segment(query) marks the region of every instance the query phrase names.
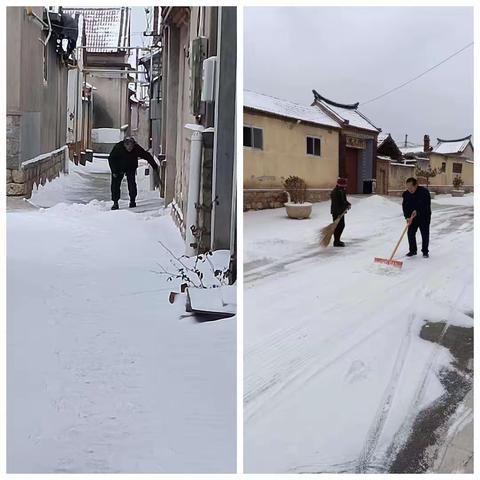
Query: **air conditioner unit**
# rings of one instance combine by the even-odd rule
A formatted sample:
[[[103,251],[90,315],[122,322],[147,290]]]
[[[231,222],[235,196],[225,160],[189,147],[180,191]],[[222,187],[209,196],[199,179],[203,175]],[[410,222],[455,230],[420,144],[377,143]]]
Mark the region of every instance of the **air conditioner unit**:
[[[202,78],[202,85],[201,102],[214,102],[215,98],[215,90],[216,68],[217,56],[213,56],[208,58],[203,61]]]

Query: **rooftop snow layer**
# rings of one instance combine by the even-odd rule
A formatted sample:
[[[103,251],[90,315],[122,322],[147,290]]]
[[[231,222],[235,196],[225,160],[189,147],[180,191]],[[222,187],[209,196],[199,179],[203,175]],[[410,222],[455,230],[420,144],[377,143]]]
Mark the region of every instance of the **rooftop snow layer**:
[[[462,153],[465,149],[469,143],[471,138],[470,136],[461,139],[455,140],[449,140],[437,139],[438,141],[437,145],[431,150],[435,153],[442,154],[455,154]]]
[[[375,126],[364,116],[357,109],[353,109],[343,108],[331,105],[324,101],[319,102],[326,108],[331,111],[336,115],[342,120],[347,122],[350,126],[366,130],[373,131],[377,132],[379,129]]]
[[[313,106],[305,106],[288,101],[246,90],[244,92],[244,107],[277,115],[284,117],[300,120],[320,125],[340,128],[339,123],[334,120],[318,108]]]
[[[84,17],[85,23],[86,41],[87,51],[96,53],[101,52],[116,52],[122,47],[128,46],[130,30],[130,11],[128,7],[120,7],[116,8],[65,8],[63,12],[72,16],[76,13],[81,13]]]

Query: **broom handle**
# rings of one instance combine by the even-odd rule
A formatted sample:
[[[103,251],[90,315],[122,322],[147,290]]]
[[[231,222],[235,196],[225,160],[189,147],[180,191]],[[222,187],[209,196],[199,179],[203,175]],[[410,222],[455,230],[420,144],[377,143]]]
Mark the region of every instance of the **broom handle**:
[[[408,222],[405,226],[400,238],[397,243],[395,247],[389,260],[390,261],[392,260],[403,238],[409,226]]]
[[[336,220],[333,222],[338,224],[341,219],[346,213],[348,210],[347,208],[340,216],[335,219]]]

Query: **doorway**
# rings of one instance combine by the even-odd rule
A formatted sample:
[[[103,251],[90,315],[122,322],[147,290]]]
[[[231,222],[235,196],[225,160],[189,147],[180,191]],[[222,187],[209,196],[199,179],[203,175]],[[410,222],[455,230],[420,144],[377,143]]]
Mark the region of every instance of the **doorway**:
[[[347,181],[347,193],[352,194],[359,193],[357,192],[358,176],[358,149],[346,148],[346,153],[345,170]]]

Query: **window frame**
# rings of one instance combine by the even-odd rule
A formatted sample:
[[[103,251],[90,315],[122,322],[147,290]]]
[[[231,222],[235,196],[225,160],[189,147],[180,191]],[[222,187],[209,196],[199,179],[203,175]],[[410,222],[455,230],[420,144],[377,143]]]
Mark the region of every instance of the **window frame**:
[[[315,136],[311,135],[306,135],[306,155],[310,157],[321,158],[322,156],[322,137]],[[314,153],[308,153],[308,140],[309,138],[313,140],[318,140],[319,142],[319,156]],[[313,149],[313,152],[315,152],[315,143],[314,141],[312,145]]]
[[[245,149],[256,150],[264,151],[264,129],[260,127],[258,127],[251,125],[244,124],[242,128],[249,128],[251,132],[251,141],[252,145],[250,146],[243,145],[244,150]],[[258,147],[254,146],[254,130],[259,130],[261,133],[261,143],[262,143],[261,147]],[[244,139],[243,137],[243,141],[244,143]]]
[[[453,162],[452,163],[452,174],[454,174],[461,175],[463,170],[463,163]],[[455,166],[459,166],[460,167],[460,171],[455,171]]]

